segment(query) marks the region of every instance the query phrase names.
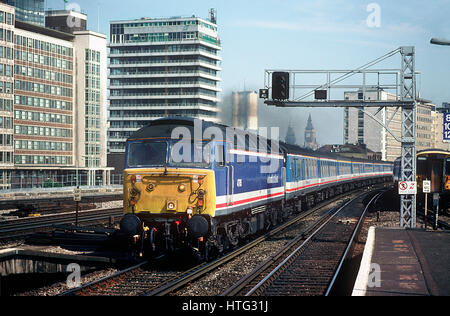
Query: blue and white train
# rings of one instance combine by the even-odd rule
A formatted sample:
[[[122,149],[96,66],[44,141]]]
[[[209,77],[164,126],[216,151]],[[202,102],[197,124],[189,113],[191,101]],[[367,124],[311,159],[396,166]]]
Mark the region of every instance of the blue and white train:
[[[220,252],[246,238],[280,223],[295,212],[299,212],[321,201],[354,188],[384,181],[392,181],[392,163],[350,159],[307,151],[297,146],[283,144],[279,146],[260,136],[218,124],[186,118],[175,117],[154,121],[134,134],[127,140],[124,176],[124,216],[121,223],[122,231],[148,245],[153,250],[166,251],[186,246],[198,249],[205,255],[215,251]]]

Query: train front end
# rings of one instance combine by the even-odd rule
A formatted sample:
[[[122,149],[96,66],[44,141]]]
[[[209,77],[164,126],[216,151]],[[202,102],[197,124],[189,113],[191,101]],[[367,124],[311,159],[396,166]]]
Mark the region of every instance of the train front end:
[[[215,207],[215,183],[214,172],[211,168],[209,147],[202,142],[181,142],[169,139],[135,139],[127,141],[126,158],[124,174],[124,216],[121,222],[121,231],[132,237],[134,241],[141,249],[141,253],[149,250],[153,253],[173,251],[185,247],[195,247],[205,239],[209,232],[211,219],[214,215]]]

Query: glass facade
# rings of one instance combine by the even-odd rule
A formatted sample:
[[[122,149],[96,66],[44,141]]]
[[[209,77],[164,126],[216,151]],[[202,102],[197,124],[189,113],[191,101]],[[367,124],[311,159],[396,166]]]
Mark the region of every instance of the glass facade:
[[[111,26],[110,53],[109,57],[110,63],[110,94],[108,146],[110,152],[124,152],[126,139],[136,130],[146,125],[152,120],[159,118],[178,115],[218,122],[217,114],[220,89],[219,85],[220,79],[218,74],[221,69],[220,42],[215,23],[191,16],[190,18],[174,18],[166,19],[112,22]]]
[[[44,27],[45,25],[45,0],[2,0],[2,2],[15,7],[15,12],[17,20],[38,25]]]

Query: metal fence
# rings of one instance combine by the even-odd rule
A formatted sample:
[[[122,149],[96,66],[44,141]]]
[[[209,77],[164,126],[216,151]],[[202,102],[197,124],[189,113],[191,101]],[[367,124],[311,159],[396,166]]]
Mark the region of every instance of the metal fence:
[[[76,187],[88,186],[88,174],[78,174],[78,180],[76,175],[63,175],[41,176],[31,176],[27,177],[21,176],[9,177],[5,178],[1,184],[0,190],[5,191],[9,190],[18,191],[25,189],[53,188]],[[110,186],[123,185],[123,174],[110,174]],[[103,186],[103,176],[96,175],[95,180],[95,184],[90,186]]]

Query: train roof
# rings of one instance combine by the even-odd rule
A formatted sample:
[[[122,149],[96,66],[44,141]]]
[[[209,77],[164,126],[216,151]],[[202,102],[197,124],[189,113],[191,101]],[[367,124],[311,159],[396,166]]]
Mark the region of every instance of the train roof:
[[[418,156],[428,154],[433,154],[446,155],[450,155],[450,152],[445,150],[439,149],[425,149],[427,150],[422,150],[418,152],[417,153]]]
[[[201,122],[202,135],[208,128],[213,127],[219,128],[224,138],[226,137],[226,132],[231,130],[237,134],[244,134],[257,135],[256,133],[239,129],[221,124],[205,121],[197,119],[178,116],[164,118],[154,120],[144,127],[133,133],[128,139],[129,140],[164,138],[172,138],[172,134],[175,129],[181,127],[187,128],[192,136],[195,137],[195,122]],[[297,145],[288,144],[281,141],[279,143],[280,150],[285,154],[295,154],[319,158],[326,158],[344,161],[355,162],[367,162],[384,163],[386,162],[344,157],[334,153],[319,153],[307,148],[303,148]],[[271,145],[270,139],[263,138],[270,144]]]
[[[194,135],[194,127],[196,120],[192,118],[178,117],[169,117],[167,118],[157,119],[152,121],[147,125],[137,131],[130,136],[128,140],[140,139],[157,138],[171,138],[173,130],[178,127],[184,127],[188,129],[191,133],[191,135]],[[215,126],[219,128],[224,132],[227,126],[202,120],[197,120],[201,123],[202,129],[202,133],[209,127]]]
[[[416,156],[427,155],[433,154],[436,155],[443,155],[450,156],[450,151],[446,151],[446,150],[431,148],[433,149],[427,149],[419,151],[416,154]],[[401,157],[399,157],[394,161],[396,162],[401,161]]]

